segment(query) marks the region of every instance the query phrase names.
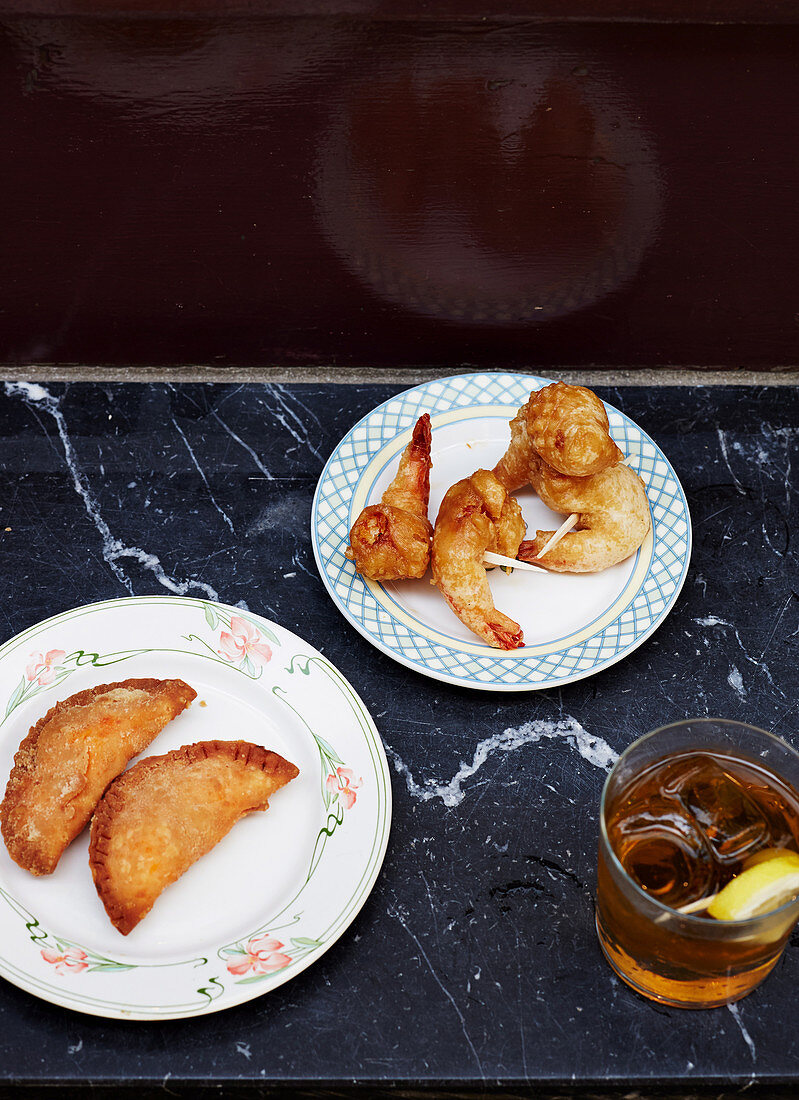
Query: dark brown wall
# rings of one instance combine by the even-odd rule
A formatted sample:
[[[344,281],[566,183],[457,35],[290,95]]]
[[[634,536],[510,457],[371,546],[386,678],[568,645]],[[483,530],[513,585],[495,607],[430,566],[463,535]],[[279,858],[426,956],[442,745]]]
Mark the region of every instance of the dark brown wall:
[[[26,15],[21,2],[0,5],[0,241],[0,359],[6,362],[439,365],[654,365],[798,367],[799,301],[796,281],[799,101],[799,28],[779,5],[764,5],[762,25],[622,20],[628,5],[607,3],[602,21],[547,22],[552,13],[538,7],[523,18],[442,10],[399,19],[393,10],[355,14],[89,15]]]

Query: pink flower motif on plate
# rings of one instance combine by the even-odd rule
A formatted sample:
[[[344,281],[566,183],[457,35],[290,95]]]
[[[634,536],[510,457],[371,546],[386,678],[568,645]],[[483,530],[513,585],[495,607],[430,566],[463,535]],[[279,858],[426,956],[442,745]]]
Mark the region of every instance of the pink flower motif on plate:
[[[257,663],[264,664],[272,658],[272,651],[269,645],[261,639],[261,633],[249,622],[240,616],[231,616],[230,631],[222,631],[220,635],[220,647],[218,651],[220,655],[232,662],[239,663],[248,658]]]
[[[45,655],[41,653],[30,654],[30,662],[26,667],[26,677],[29,682],[37,681],[40,686],[47,686],[55,680],[56,674],[56,667],[66,656],[65,651],[56,649],[48,651]]]
[[[238,958],[231,958],[227,964],[228,971],[235,976],[243,976],[251,972],[255,975],[269,974],[284,968],[292,961],[290,956],[282,952],[284,944],[275,938],[267,936],[252,938],[248,943],[245,952],[240,954]]]
[[[56,972],[60,974],[79,973],[88,968],[88,954],[78,947],[70,947],[61,952],[48,948],[41,949],[41,954],[45,961],[55,966]]]
[[[356,779],[355,774],[352,769],[344,767],[338,767],[335,774],[328,774],[326,781],[326,788],[333,793],[337,793],[342,803],[346,809],[351,809],[357,799],[356,790],[361,787],[363,782],[362,778]]]

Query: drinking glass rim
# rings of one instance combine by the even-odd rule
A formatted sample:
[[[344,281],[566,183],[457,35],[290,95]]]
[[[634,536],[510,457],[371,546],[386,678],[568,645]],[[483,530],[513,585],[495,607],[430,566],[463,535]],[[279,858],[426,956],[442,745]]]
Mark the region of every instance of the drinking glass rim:
[[[786,749],[799,760],[799,752],[785,740],[770,732],[747,722],[708,716],[704,717],[680,719],[666,724],[648,732],[635,740],[622,752],[609,773],[604,783],[600,801],[600,835],[612,864],[632,887],[634,892],[667,914],[696,924],[707,929],[708,919],[689,913],[681,913],[646,892],[626,870],[611,845],[607,831],[605,817],[606,796],[610,781],[617,768],[629,753],[644,742],[667,730],[686,725],[712,725],[733,726],[750,730],[765,737]],[[746,919],[717,921],[718,926],[734,929],[745,929],[785,911],[799,903],[799,896],[775,909]]]

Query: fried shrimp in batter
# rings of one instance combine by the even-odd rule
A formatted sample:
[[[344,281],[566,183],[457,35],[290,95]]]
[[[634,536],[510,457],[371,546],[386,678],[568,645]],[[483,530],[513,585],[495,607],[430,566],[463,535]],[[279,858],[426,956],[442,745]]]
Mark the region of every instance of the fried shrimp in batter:
[[[523,635],[519,624],[495,608],[482,559],[486,549],[515,558],[526,529],[518,502],[508,494],[502,484],[489,470],[478,470],[471,477],[461,480],[448,490],[442,502],[435,525],[432,546],[432,566],[434,582],[453,611],[468,628],[493,647],[510,650],[523,646]]]
[[[651,527],[650,512],[643,481],[622,462],[623,455],[610,436],[608,419],[601,401],[589,390],[559,382],[532,394],[511,422],[511,443],[493,472],[509,492],[529,483],[544,503],[557,513],[579,516],[575,530],[567,534],[539,560],[538,555],[555,532],[538,530],[535,539],[522,543],[518,558],[555,572],[598,572],[627,558],[640,546]]]
[[[526,414],[529,438],[534,451],[549,465],[562,474],[581,477],[598,473],[620,462],[624,456],[610,436],[608,416],[602,402],[590,389],[558,382],[533,393],[527,403]]]
[[[511,422],[511,444],[494,472],[510,492],[531,481],[529,470],[532,455],[537,456],[559,473],[582,478],[599,473],[621,461],[624,456],[610,436],[608,418],[601,400],[591,391],[583,387],[558,382],[532,393]]]
[[[576,529],[565,535],[542,559],[537,557],[554,532],[537,530],[535,539],[522,543],[518,555],[520,559],[555,572],[597,572],[624,560],[642,544],[651,527],[650,510],[643,483],[638,475],[627,466],[620,464],[594,475],[582,478],[569,477],[554,470],[540,459],[533,459],[530,468],[530,480],[535,491],[549,508],[564,515],[578,514]]]
[[[426,572],[430,556],[430,541],[433,530],[428,518],[431,439],[430,415],[426,413],[417,420],[410,442],[401,457],[397,474],[382,496],[381,503],[365,507],[351,528],[346,557],[354,561],[357,572],[371,580],[384,581],[422,578]]]

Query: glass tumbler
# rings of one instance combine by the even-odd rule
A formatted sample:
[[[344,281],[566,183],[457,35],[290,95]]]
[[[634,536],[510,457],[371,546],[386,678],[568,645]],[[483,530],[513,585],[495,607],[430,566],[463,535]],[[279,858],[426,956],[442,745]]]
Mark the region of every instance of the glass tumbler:
[[[771,912],[744,920],[724,921],[677,911],[646,892],[626,871],[610,844],[607,825],[611,812],[630,785],[657,762],[677,754],[697,752],[742,758],[767,774],[772,772],[799,802],[799,754],[785,742],[767,732],[742,723],[710,718],[687,720],[655,730],[632,744],[617,761],[605,784],[601,800],[596,919],[599,942],[608,961],[620,977],[642,995],[674,1007],[707,1008],[727,1004],[744,996],[762,981],[774,967],[799,916],[799,899],[792,899]],[[794,835],[799,836],[799,821],[795,821]]]

